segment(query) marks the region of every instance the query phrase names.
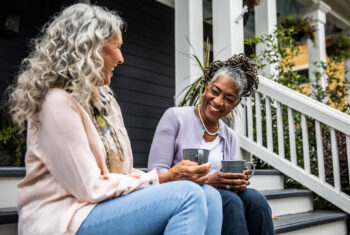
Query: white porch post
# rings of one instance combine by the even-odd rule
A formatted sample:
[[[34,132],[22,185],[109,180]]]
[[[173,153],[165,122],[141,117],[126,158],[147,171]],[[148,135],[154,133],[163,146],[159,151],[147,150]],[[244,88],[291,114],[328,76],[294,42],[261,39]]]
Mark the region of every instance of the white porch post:
[[[326,13],[332,9],[328,5],[321,1],[316,3],[315,3],[306,9],[305,8],[306,16],[312,17],[315,22],[316,28],[317,28],[315,46],[309,38],[307,41],[308,51],[309,73],[310,83],[315,85],[316,80],[315,74],[315,70],[324,74],[324,71],[320,68],[314,65],[314,62],[318,61],[326,63],[326,54],[325,37],[325,33]],[[327,76],[322,76],[320,84],[324,90],[328,86],[327,80]]]
[[[189,85],[194,82],[196,78],[200,76],[201,72],[200,68],[192,58],[192,55],[197,55],[200,60],[203,61],[203,11],[202,0],[179,0],[181,1],[175,1],[175,104],[178,105],[185,93],[183,90]]]
[[[236,0],[232,1],[228,0],[214,0],[212,4],[213,24],[213,43],[214,59],[225,60],[232,56],[233,54],[242,53],[244,52],[244,39],[243,22],[242,18],[237,24],[235,21],[239,16],[242,12],[242,0]]]
[[[260,36],[273,33],[274,30],[277,23],[277,19],[276,0],[262,0],[259,5],[255,7],[255,34],[256,36]],[[276,65],[268,64],[264,67],[262,76],[263,75],[269,78],[272,76],[270,75],[276,74],[276,68],[275,70]],[[259,43],[256,48],[257,54],[261,54],[261,52],[267,49],[266,45]]]
[[[213,44],[214,60],[225,60],[234,55],[232,54],[244,53],[244,40],[243,21],[242,17],[237,23],[236,21],[242,13],[242,0],[214,0],[212,4],[213,18]],[[233,129],[239,134],[245,134],[245,113],[242,107],[238,106],[236,108],[238,112],[236,114],[234,118]],[[246,158],[243,153],[240,149],[237,153],[237,159],[241,159]]]

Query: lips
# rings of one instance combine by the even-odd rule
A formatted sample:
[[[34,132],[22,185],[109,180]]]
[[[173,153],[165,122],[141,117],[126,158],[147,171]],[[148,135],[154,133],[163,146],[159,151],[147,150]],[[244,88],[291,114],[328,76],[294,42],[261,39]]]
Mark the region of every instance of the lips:
[[[208,110],[213,114],[219,114],[221,112],[218,108],[217,110],[216,108],[209,104],[206,106],[208,106]]]

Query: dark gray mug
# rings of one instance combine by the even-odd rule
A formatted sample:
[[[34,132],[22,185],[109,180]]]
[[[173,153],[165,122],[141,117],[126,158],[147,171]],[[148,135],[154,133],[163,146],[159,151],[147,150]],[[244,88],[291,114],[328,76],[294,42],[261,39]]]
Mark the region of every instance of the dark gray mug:
[[[190,148],[192,149],[183,149],[183,158],[184,160],[188,160],[196,162],[200,165],[208,162],[209,153],[210,151],[206,149]]]
[[[250,171],[248,178],[249,179],[254,175],[255,171],[255,165],[251,162],[247,162],[244,160],[222,160],[222,170],[223,172],[236,173],[242,173],[244,170],[249,169]],[[250,168],[246,167],[249,166],[250,166]]]

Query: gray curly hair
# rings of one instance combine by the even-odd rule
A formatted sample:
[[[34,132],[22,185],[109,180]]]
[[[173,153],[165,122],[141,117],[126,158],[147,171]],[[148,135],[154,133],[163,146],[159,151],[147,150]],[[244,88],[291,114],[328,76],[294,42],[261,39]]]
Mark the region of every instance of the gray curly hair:
[[[41,36],[33,41],[34,45],[33,49],[29,56],[23,60],[17,80],[17,84],[10,88],[9,105],[11,114],[14,122],[24,131],[26,121],[30,122],[30,127],[37,128],[39,124],[37,115],[48,91],[52,88],[62,88],[78,101],[86,110],[90,109],[91,102],[94,102],[103,107],[107,104],[102,103],[99,97],[99,87],[107,91],[111,91],[108,86],[102,86],[103,82],[102,69],[104,65],[103,59],[100,54],[102,48],[106,41],[112,37],[118,30],[122,30],[125,24],[122,18],[116,13],[101,7],[78,3],[65,9],[44,26],[41,32]]]

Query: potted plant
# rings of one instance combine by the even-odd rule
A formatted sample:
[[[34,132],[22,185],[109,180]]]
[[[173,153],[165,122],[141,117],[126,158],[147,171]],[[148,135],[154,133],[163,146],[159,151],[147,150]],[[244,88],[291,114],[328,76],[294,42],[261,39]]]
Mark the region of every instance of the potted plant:
[[[339,33],[332,36],[327,40],[326,47],[327,56],[335,58],[333,57],[349,58],[350,56],[350,39],[348,35],[340,33]]]
[[[309,38],[314,44],[315,42],[315,33],[317,29],[312,18],[303,16],[301,15],[288,15],[283,19],[281,20],[280,25],[282,28],[287,29],[292,29],[292,36],[297,42],[301,43],[305,42],[305,40]]]
[[[202,72],[201,76],[197,78],[194,82],[185,88],[182,92],[186,91],[187,90],[184,97],[180,103],[179,106],[187,106],[185,105],[191,106],[196,105],[200,102],[200,98],[204,91],[205,86],[208,82],[205,78],[205,72],[206,70],[210,65],[212,63],[210,55],[210,44],[208,38],[207,40],[204,49],[203,65],[197,55],[192,55],[191,57],[196,61],[197,65],[201,68]]]

